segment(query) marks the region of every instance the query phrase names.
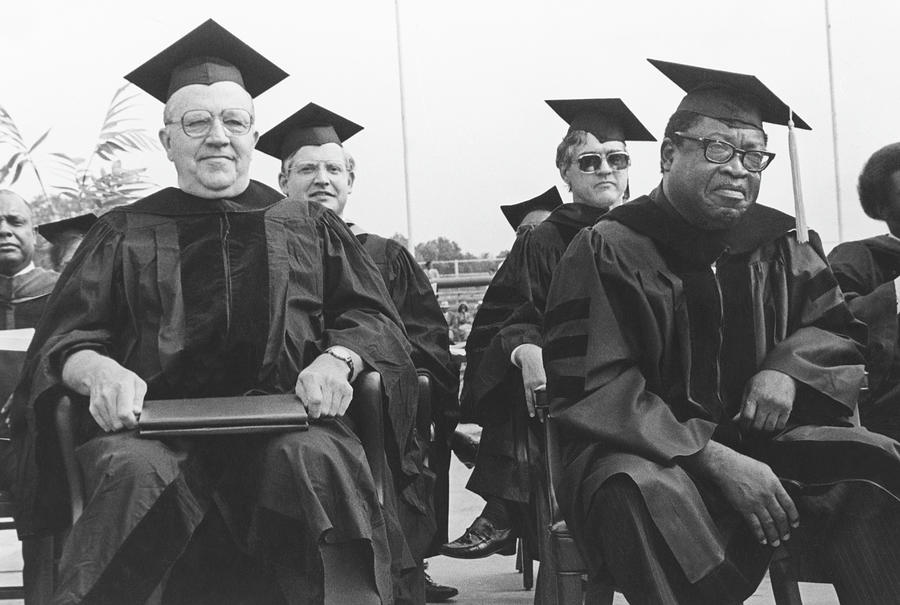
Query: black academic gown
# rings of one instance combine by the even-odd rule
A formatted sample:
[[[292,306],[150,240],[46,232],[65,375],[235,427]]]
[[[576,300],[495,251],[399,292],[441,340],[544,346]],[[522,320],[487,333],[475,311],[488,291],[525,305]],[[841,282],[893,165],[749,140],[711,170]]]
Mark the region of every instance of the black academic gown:
[[[36,267],[26,273],[11,277],[0,274],[0,329],[5,330],[28,328],[35,328],[59,276],[56,272]],[[24,359],[24,354],[20,352],[0,351],[0,403],[5,402],[13,391]],[[0,485],[7,489],[12,483],[15,473],[15,458],[11,447],[0,447]],[[4,425],[0,430],[0,434],[7,435],[7,430]]]
[[[12,277],[0,275],[0,329],[8,329],[27,328],[36,326],[49,296],[59,276],[56,272],[37,267],[24,274]]]
[[[68,505],[50,417],[51,403],[61,384],[60,371],[69,354],[91,348],[111,357],[147,381],[147,399],[245,394],[249,390],[292,393],[299,371],[330,345],[341,345],[356,351],[368,365],[381,373],[387,400],[388,456],[402,491],[415,480],[416,464],[410,457],[415,381],[407,340],[375,266],[340,219],[319,205],[286,202],[278,192],[254,181],[235,199],[204,200],[171,188],[105,214],[88,234],[62,276],[33,341],[13,409],[13,434],[20,452],[18,531],[25,536],[66,526]],[[377,587],[385,600],[392,598],[386,512],[381,509],[360,443],[342,418],[312,424],[309,431],[272,437],[166,442],[139,439],[131,431],[104,435],[83,409],[79,451],[88,497],[84,515],[73,527],[63,555],[58,602],[141,602],[171,567],[214,502],[242,550],[279,568],[314,575],[316,565],[304,565],[304,547],[319,542],[370,541]],[[138,465],[132,482],[107,485],[122,465]],[[394,551],[394,569],[411,564],[410,554]],[[287,589],[287,600],[299,598]]]
[[[569,243],[578,231],[595,223],[608,210],[576,203],[561,205],[551,213],[546,220],[518,239],[504,264],[520,270],[514,281],[519,284],[516,297],[511,296],[507,301],[519,301],[488,342],[469,383],[470,375],[467,368],[466,379],[470,395],[483,420],[484,426],[475,465],[466,488],[485,497],[494,496],[520,503],[528,503],[533,493],[531,478],[538,455],[533,441],[530,452],[526,429],[528,420],[525,408],[521,371],[509,361],[514,348],[524,344],[543,345],[542,325],[548,290],[555,270]],[[535,462],[530,466],[529,458]]]
[[[38,322],[59,275],[55,272],[35,267],[30,271],[13,277],[0,275],[0,329],[5,330],[28,328],[34,328]],[[0,360],[3,364],[0,368],[0,402],[4,402],[14,389],[24,356],[21,352],[0,352]],[[9,481],[3,481],[3,485],[8,485]],[[3,472],[4,479],[9,475]]]
[[[609,478],[625,474],[637,485],[655,524],[689,582],[697,583],[721,568],[731,536],[741,530],[743,578],[761,579],[769,551],[756,544],[739,518],[727,530],[709,504],[718,492],[694,479],[679,464],[680,457],[697,454],[711,438],[770,465],[797,502],[804,527],[821,526],[819,555],[827,556],[834,547],[830,532],[840,526],[841,486],[874,484],[900,496],[900,443],[849,424],[864,371],[859,341],[862,325],[852,319],[813,232],[810,244],[797,244],[791,217],[756,203],[733,230],[712,234],[692,228],[662,202],[660,190],[614,210],[591,229],[577,235],[559,265],[549,293],[544,352],[552,416],[562,432],[564,470],[557,492],[562,510],[575,535],[582,537],[593,497]],[[788,427],[770,439],[741,435],[733,422],[746,381],[761,369],[777,370],[794,378],[800,386]],[[582,545],[593,565],[599,565],[602,538],[586,535]],[[745,598],[756,586],[752,579],[749,585],[738,583],[730,599]]]
[[[867,366],[868,374],[868,393],[860,402],[860,418],[863,425],[875,431],[900,440],[900,345],[900,331],[898,327],[897,298],[893,280],[900,276],[900,240],[887,234],[862,240],[844,243],[835,247],[828,257],[833,271],[853,313],[868,326]]]
[[[489,420],[485,415],[479,405],[483,389],[480,386],[479,371],[484,353],[505,322],[518,307],[529,300],[530,290],[523,278],[527,273],[523,251],[524,241],[530,233],[531,228],[518,233],[509,253],[492,278],[474,318],[471,330],[465,344],[466,364],[460,398],[460,421],[483,424]]]
[[[458,371],[450,357],[448,327],[427,276],[409,252],[402,246],[393,240],[369,233],[359,233],[357,238],[374,261],[385,283],[412,345],[411,358],[417,370],[424,370],[431,377],[433,388],[431,419],[436,425],[436,438],[447,440],[455,428],[459,414],[458,390],[459,386]],[[447,527],[449,511],[448,475],[449,469],[449,449],[444,447],[435,452],[428,452],[430,470],[436,473],[434,494],[429,493],[430,483],[423,474],[418,485],[418,500],[421,504],[408,521],[401,508],[401,520],[409,529],[408,536],[417,536],[409,542],[415,556],[422,557],[437,554],[437,547],[447,541]],[[416,434],[423,447],[431,436]]]

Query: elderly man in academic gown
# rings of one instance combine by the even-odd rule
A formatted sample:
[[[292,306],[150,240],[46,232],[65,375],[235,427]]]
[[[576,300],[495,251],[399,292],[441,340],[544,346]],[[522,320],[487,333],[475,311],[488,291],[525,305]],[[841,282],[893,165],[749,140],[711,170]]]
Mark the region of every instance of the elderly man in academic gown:
[[[842,603],[895,603],[900,590],[900,443],[852,425],[851,419],[864,375],[859,340],[866,336],[848,310],[814,232],[806,243],[790,216],[757,203],[762,170],[772,161],[761,122],[806,125],[755,77],[654,61],[655,65],[688,92],[667,126],[661,149],[662,184],[651,193],[614,210],[592,228],[577,235],[559,264],[549,292],[544,351],[552,419],[561,429],[564,469],[557,492],[563,512],[594,573],[608,573],[630,603],[739,603],[755,592],[775,547],[786,543],[800,567],[832,582]]]
[[[250,158],[256,139],[252,99],[287,75],[210,19],[127,77],[166,104],[160,139],[178,174],[178,185],[106,213],[89,232],[71,262],[36,333],[13,409],[13,433],[20,449],[20,531],[25,535],[63,527],[67,513],[50,417],[54,398],[64,386],[90,398],[81,409],[77,455],[85,481],[85,512],[72,527],[63,550],[55,603],[198,603],[322,603],[326,596],[356,603],[391,603],[392,575],[413,564],[392,512],[382,507],[360,442],[344,413],[351,398],[353,378],[367,366],[381,373],[386,398],[388,453],[414,475],[407,448],[414,419],[408,394],[416,386],[406,338],[375,266],[340,219],[319,204],[300,204],[248,178]],[[246,395],[253,392],[296,393],[313,421],[307,432],[166,440],[139,439],[134,430],[144,400]]]

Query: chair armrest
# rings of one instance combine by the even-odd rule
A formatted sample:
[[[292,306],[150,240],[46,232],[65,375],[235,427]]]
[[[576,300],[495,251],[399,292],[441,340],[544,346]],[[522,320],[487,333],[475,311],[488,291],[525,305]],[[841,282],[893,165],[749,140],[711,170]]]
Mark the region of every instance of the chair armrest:
[[[547,492],[547,503],[550,516],[550,523],[553,524],[563,520],[558,504],[555,492],[555,485],[558,477],[561,472],[561,464],[559,450],[559,440],[557,428],[550,414],[550,408],[546,390],[535,391],[535,412],[537,417],[541,422],[543,430],[543,456],[544,476]]]
[[[364,371],[357,378],[353,385],[353,396],[347,414],[354,423],[365,452],[374,479],[379,501],[384,504],[384,495],[387,483],[384,417],[384,399],[380,374],[373,371]]]
[[[434,436],[431,432],[435,429],[432,419],[432,381],[431,376],[426,370],[417,370],[418,382],[418,399],[416,413],[416,427],[420,437],[427,442],[431,442]]]
[[[83,485],[81,476],[75,456],[75,444],[76,410],[71,396],[67,394],[60,397],[57,403],[54,414],[56,431],[69,490],[73,525],[83,513]]]

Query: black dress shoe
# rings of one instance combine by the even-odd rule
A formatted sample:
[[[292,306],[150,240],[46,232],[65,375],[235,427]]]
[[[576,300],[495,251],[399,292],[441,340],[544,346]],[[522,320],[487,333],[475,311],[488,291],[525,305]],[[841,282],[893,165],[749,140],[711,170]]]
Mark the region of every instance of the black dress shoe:
[[[436,603],[443,602],[458,595],[458,589],[454,587],[442,585],[435,583],[428,573],[424,573],[426,603]]]
[[[479,516],[460,538],[442,546],[440,550],[441,554],[452,558],[469,559],[483,558],[499,552],[504,554],[510,551],[515,552],[516,536],[512,528],[496,528],[487,518]]]

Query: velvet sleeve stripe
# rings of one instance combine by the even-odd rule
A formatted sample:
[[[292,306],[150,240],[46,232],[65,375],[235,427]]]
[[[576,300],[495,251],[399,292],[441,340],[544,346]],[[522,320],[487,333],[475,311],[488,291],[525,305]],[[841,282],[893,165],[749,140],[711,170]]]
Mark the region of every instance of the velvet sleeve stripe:
[[[838,285],[836,280],[830,270],[824,268],[809,280],[807,287],[807,294],[811,302],[827,296],[831,300],[834,296],[831,291],[838,290]]]
[[[509,305],[497,306],[491,305],[484,301],[479,309],[480,319],[483,326],[499,325],[509,317],[511,310],[511,306]]]
[[[495,283],[497,284],[492,283],[492,287],[485,293],[484,303],[491,303],[498,302],[501,306],[505,308],[509,306],[508,300],[512,300],[521,299],[522,297],[518,289],[503,284]]]
[[[822,315],[820,321],[816,323],[823,326],[836,326],[845,327],[852,324],[853,319],[852,314],[848,308],[844,305],[836,305],[825,311]]]
[[[589,315],[590,307],[590,299],[586,297],[564,301],[547,312],[545,316],[545,325],[554,325],[563,323],[569,321],[587,319]]]
[[[588,339],[587,335],[581,335],[579,336],[568,336],[555,339],[545,344],[544,351],[544,358],[548,361],[554,361],[573,357],[582,358],[587,354]]]
[[[583,378],[579,376],[556,375],[549,377],[548,388],[553,393],[553,397],[568,400],[579,398],[583,396],[585,382]]]

